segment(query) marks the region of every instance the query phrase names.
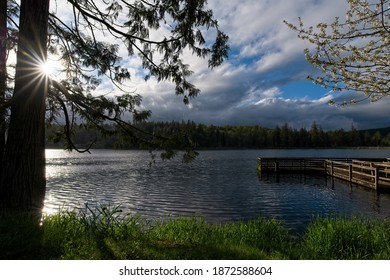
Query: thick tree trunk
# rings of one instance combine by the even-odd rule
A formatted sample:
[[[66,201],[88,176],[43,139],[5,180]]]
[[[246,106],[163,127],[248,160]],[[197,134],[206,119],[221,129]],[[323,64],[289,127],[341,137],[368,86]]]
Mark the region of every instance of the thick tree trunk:
[[[0,208],[7,210],[20,211],[41,211],[43,205],[45,193],[45,103],[48,88],[47,79],[39,69],[39,64],[46,61],[47,50],[46,49],[48,22],[49,0],[22,0],[21,4],[17,61],[14,92],[11,102],[11,115],[4,156],[2,181],[0,188]]]
[[[5,102],[6,80],[6,63],[7,51],[6,47],[7,29],[7,20],[6,16],[7,12],[7,1],[1,1],[0,6],[0,170],[2,170],[3,158],[4,153],[5,149],[5,133],[6,129],[5,122],[5,107],[4,100]],[[0,183],[1,181],[1,171],[0,173]]]

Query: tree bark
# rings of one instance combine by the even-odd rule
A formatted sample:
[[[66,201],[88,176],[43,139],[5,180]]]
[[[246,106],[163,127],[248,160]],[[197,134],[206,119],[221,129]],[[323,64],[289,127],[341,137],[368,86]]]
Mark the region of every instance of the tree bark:
[[[40,212],[43,206],[46,188],[45,171],[45,101],[48,89],[47,77],[39,70],[39,64],[46,62],[47,51],[46,47],[47,39],[49,4],[49,0],[22,0],[20,8],[19,40],[18,46],[14,93],[11,100],[11,114],[4,156],[2,181],[0,188],[0,208],[13,211]]]
[[[6,129],[5,118],[5,107],[4,100],[5,102],[6,82],[6,63],[7,51],[6,47],[7,31],[7,16],[6,18],[7,10],[7,1],[1,1],[0,8],[0,170],[2,170],[4,152],[5,150],[5,133]],[[0,183],[2,176],[0,171]]]

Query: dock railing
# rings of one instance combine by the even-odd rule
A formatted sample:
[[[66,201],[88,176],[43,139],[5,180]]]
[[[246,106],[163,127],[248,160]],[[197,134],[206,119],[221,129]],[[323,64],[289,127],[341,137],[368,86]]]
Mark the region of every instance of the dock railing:
[[[326,160],[326,171],[327,175],[361,185],[376,189],[378,188],[379,178],[379,173],[377,168],[373,166],[370,162],[357,161],[353,160],[352,163],[339,162],[339,161]]]
[[[308,171],[312,172],[316,170],[323,171],[324,169],[324,159],[314,158],[306,158],[290,157],[288,158],[258,158],[258,171],[261,172],[263,171],[268,172],[270,171],[275,172],[302,171]]]

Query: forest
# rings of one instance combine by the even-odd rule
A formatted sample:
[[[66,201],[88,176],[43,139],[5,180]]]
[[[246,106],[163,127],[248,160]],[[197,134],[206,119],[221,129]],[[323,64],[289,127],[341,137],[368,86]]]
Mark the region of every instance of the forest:
[[[140,129],[152,134],[164,135],[168,137],[174,135],[180,134],[187,144],[190,142],[192,147],[196,149],[252,149],[275,148],[332,148],[355,147],[390,147],[390,127],[384,128],[365,130],[358,130],[352,126],[350,130],[339,129],[337,130],[325,131],[314,121],[309,129],[305,128],[296,129],[286,124],[272,128],[267,128],[259,126],[219,126],[199,124],[191,121],[185,122],[142,122],[135,125]],[[114,134],[112,135],[108,134],[104,135],[95,129],[78,128],[73,136],[73,142],[79,147],[83,148],[87,147],[94,141],[92,148],[116,149],[142,149],[147,148],[137,143],[128,142],[124,137]],[[46,148],[64,148],[64,140],[57,137],[64,128],[59,125],[53,125],[47,128],[46,137]],[[114,131],[116,129],[112,125],[108,125],[104,128]],[[183,143],[178,145],[178,148],[184,148]]]

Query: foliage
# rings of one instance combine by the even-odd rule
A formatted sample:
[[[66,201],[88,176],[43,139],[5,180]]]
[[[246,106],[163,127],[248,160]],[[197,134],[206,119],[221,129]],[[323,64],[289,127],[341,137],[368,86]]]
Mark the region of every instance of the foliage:
[[[298,32],[298,37],[316,46],[314,50],[304,49],[306,59],[315,67],[322,71],[323,75],[316,77],[308,76],[313,82],[336,91],[352,90],[363,93],[372,101],[376,101],[390,94],[390,1],[386,0],[375,1],[361,0],[347,0],[349,8],[346,14],[346,19],[342,20],[337,17],[332,24],[320,23],[315,28],[311,27],[306,28],[300,18],[298,26],[287,23],[290,28]],[[342,102],[342,106],[350,103],[355,104],[356,100]],[[329,103],[334,104],[334,100]]]

